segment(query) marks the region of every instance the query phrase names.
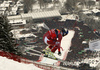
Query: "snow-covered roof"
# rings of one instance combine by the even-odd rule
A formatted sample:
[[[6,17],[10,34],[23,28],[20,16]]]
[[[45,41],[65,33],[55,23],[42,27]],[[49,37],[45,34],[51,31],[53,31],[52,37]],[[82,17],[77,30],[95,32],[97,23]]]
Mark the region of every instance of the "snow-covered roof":
[[[98,9],[93,8],[95,9],[91,10],[95,13],[100,12],[100,10]]]
[[[10,5],[8,1],[4,1],[1,5],[0,3],[0,7],[9,7],[9,5]]]
[[[67,19],[70,20],[76,20],[76,16],[77,16],[79,15],[71,14],[72,15],[69,14],[67,15],[61,15],[62,19],[59,21],[66,21]]]
[[[19,6],[14,5],[14,7],[12,7],[12,11],[17,11],[18,7]]]
[[[99,21],[99,17],[95,16],[93,16],[93,19]]]
[[[0,55],[0,70],[43,70],[37,67],[33,64],[28,64],[20,63],[16,61],[9,59],[5,58],[7,57],[1,57]]]
[[[48,4],[48,8],[54,7],[53,6],[53,4]]]
[[[0,10],[4,10],[5,12],[6,8],[2,7],[0,7]]]
[[[20,31],[25,30],[29,30],[26,28],[27,29],[23,28],[25,29],[15,29],[11,31],[14,35],[13,36],[13,37],[18,39],[22,37],[29,37],[31,36],[38,37],[32,33],[24,34],[20,34]]]
[[[58,12],[60,11],[55,10],[53,11],[48,11],[35,13],[33,12],[34,13],[23,14],[15,16],[9,16],[7,17],[9,20],[18,19],[22,19],[20,18],[26,19],[30,18],[35,19],[45,18],[52,17],[61,17],[60,13]]]
[[[56,17],[61,16],[59,12],[60,11],[55,10],[53,11],[48,11],[42,12],[34,13],[22,14],[22,17],[30,17],[31,15],[32,19],[34,19],[44,18],[51,17]]]
[[[31,33],[27,33],[29,34],[20,34],[18,35],[17,33],[16,38],[18,39],[22,37],[28,37],[32,36],[37,37],[37,36]]]
[[[21,4],[15,4],[18,6],[23,6],[23,4],[19,3]]]
[[[88,11],[90,9],[85,8],[81,9],[84,11]]]
[[[18,16],[10,16],[6,17],[10,20],[19,19],[21,19],[21,15],[16,15]]]
[[[17,1],[16,5],[18,6],[22,6],[24,5],[20,2],[22,1]]]
[[[41,23],[36,25],[39,27],[42,27],[49,30],[50,29],[45,23]]]
[[[32,9],[36,9],[34,10],[39,9],[40,9],[40,7],[37,1],[35,4],[34,3]]]
[[[16,23],[26,24],[26,20],[18,19],[20,20],[10,20],[9,23],[12,23],[10,24],[15,23]],[[20,24],[18,24],[18,25],[19,25]]]
[[[82,13],[87,14],[89,14],[93,12],[89,10],[88,10],[87,10]]]

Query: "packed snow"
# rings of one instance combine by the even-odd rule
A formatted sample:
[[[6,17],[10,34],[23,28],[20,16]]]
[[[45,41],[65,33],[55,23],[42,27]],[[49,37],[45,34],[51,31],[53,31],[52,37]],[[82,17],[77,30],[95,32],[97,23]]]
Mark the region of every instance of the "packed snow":
[[[0,70],[44,70],[37,67],[32,64],[26,64],[17,62],[6,58],[7,57],[1,57],[0,55]]]

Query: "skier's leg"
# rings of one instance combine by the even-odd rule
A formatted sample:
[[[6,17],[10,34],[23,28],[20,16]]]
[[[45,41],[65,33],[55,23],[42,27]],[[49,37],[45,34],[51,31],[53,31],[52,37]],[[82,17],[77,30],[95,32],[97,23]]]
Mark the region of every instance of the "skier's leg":
[[[53,52],[49,52],[48,54],[48,58],[49,57],[53,59],[58,59],[55,57]]]
[[[51,50],[53,46],[51,45],[49,47]]]
[[[55,46],[51,49],[51,53],[52,51],[53,53],[57,50],[57,46]]]
[[[50,46],[46,47],[47,48],[43,50],[42,53],[45,54],[49,52],[51,52],[51,50],[53,46],[49,45]]]

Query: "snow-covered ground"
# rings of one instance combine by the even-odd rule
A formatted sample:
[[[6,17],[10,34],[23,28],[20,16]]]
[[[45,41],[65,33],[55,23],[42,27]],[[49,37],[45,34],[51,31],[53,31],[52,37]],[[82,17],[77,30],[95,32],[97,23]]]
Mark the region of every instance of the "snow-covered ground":
[[[44,70],[37,67],[32,64],[26,64],[17,62],[6,58],[7,57],[1,57],[0,55],[0,70]]]
[[[74,31],[70,30],[69,31],[68,35],[67,35],[63,37],[61,43],[61,48],[62,46],[63,50],[61,50],[62,55],[60,56],[56,53],[58,53],[58,51],[57,49],[54,55],[56,56],[56,57],[61,59],[64,60],[66,59],[68,51],[69,51],[71,45],[71,41],[74,35]],[[59,61],[51,59],[44,57],[43,58],[40,62],[42,63],[53,64],[51,65],[55,64],[53,65],[60,65],[56,63],[59,63]]]

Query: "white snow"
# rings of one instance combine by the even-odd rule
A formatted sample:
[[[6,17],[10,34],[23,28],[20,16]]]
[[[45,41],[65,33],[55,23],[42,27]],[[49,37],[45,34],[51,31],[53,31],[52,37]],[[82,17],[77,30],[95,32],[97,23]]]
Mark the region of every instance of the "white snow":
[[[23,19],[15,20],[17,19],[13,20],[9,20],[9,23],[19,25],[24,24],[26,24],[26,20],[21,20]],[[20,23],[21,24],[19,24],[19,23]]]
[[[53,4],[48,4],[47,8],[48,7],[49,8],[53,7]]]
[[[100,12],[100,10],[95,8],[92,10],[94,13]]]
[[[24,34],[20,34],[20,31],[25,30],[30,30],[26,28],[22,29],[15,29],[11,31],[14,35],[13,36],[13,37],[18,39],[22,37],[27,37],[31,36],[38,37],[32,33]]]
[[[4,1],[1,5],[0,3],[0,7],[9,7],[9,5],[10,5],[8,1]]]
[[[20,63],[19,62],[8,59],[5,57],[1,57],[0,55],[0,70],[44,70],[42,69],[41,69],[32,64],[28,64]]]
[[[82,13],[86,14],[90,14],[93,13],[89,10],[87,10]]]
[[[36,10],[40,9],[40,7],[38,3],[34,4],[33,5],[33,9],[32,7],[33,11]],[[37,12],[38,12],[38,11],[37,10]]]
[[[99,21],[99,17],[95,16],[93,16],[93,19],[97,21]]]
[[[49,30],[50,29],[45,23],[41,23],[36,25],[38,26],[36,27],[42,27]]]
[[[61,42],[61,46],[63,49],[63,51],[61,50],[62,55],[60,56],[56,53],[58,53],[58,51],[57,49],[54,55],[58,58],[59,58],[63,60],[65,57],[66,59],[66,57],[71,45],[71,41],[74,35],[74,31],[70,30],[69,31],[68,35],[67,35],[63,37]],[[55,60],[44,57],[41,62],[41,63],[54,64],[58,62],[59,61]]]
[[[79,16],[75,14],[70,14],[72,15],[69,14],[67,15],[61,15],[62,19],[59,21],[66,21],[67,19],[72,20],[76,20],[76,16]]]

